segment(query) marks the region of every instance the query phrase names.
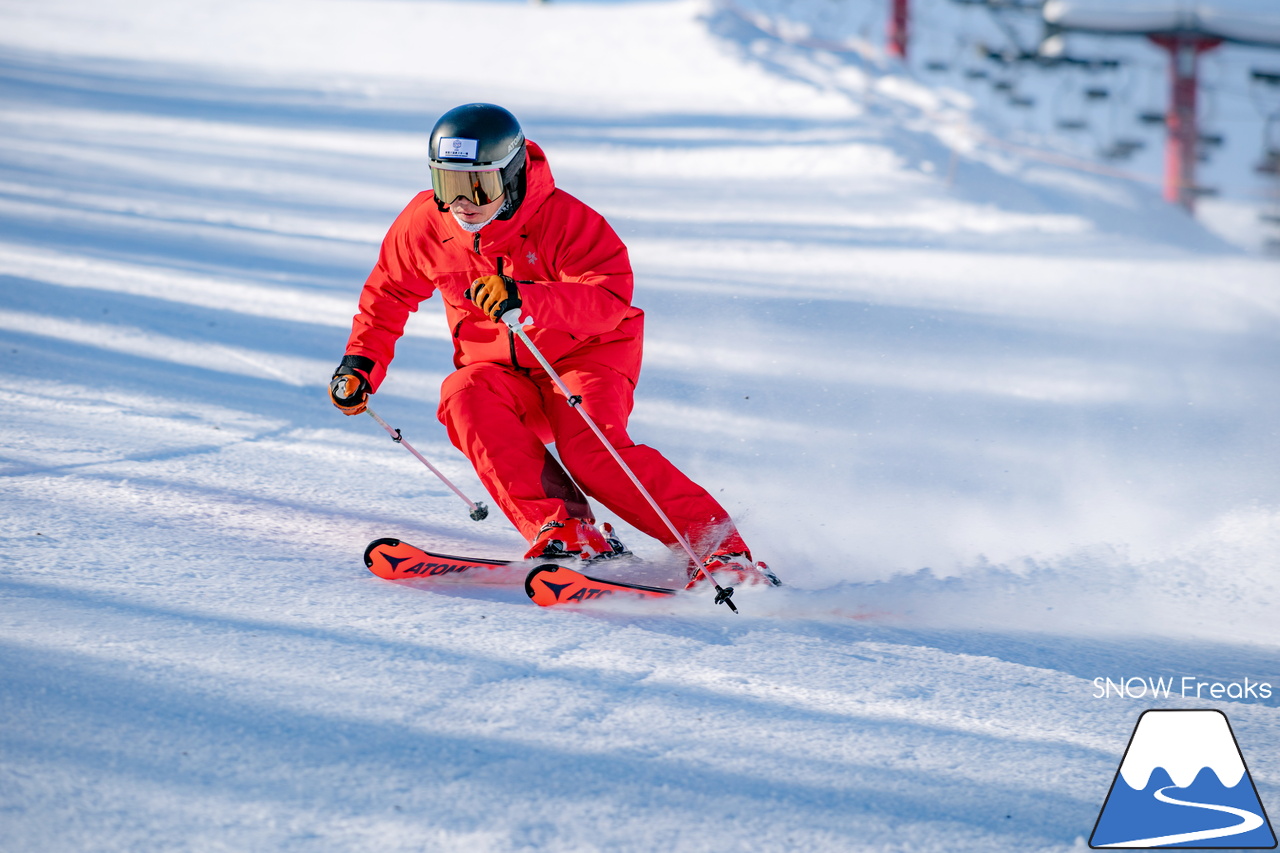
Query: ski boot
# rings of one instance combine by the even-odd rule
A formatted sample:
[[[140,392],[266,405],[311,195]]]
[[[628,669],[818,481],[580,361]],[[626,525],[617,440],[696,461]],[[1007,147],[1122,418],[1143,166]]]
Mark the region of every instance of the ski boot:
[[[722,586],[759,585],[781,586],[782,582],[764,562],[754,562],[749,552],[717,552],[704,559],[702,569],[691,569],[691,576],[687,588],[692,588],[707,583],[708,570]]]
[[[525,556],[526,560],[564,561],[569,560],[593,561],[629,555],[630,553],[616,536],[611,525],[607,523],[598,528],[592,523],[580,519],[569,518],[546,522]]]

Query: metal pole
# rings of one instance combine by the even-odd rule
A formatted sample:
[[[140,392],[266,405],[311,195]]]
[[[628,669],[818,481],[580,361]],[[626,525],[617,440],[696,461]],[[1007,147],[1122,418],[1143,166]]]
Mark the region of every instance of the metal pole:
[[[1178,204],[1190,213],[1194,213],[1198,187],[1196,176],[1196,169],[1199,150],[1199,136],[1197,115],[1198,69],[1198,55],[1219,45],[1221,40],[1202,36],[1178,34],[1153,36],[1151,40],[1170,54],[1170,94],[1166,120],[1167,129],[1164,190],[1164,198],[1169,202]]]
[[[401,445],[407,450],[433,473],[460,498],[467,504],[470,510],[470,516],[473,520],[480,521],[487,517],[489,508],[483,503],[474,503],[439,470],[433,465],[406,440],[402,436],[401,431],[390,426],[370,407],[366,407],[365,411],[388,433],[394,442]]]
[[[909,0],[892,0],[892,4],[887,29],[887,51],[889,55],[905,61],[907,59],[909,28]]]
[[[519,308],[514,308],[504,313],[501,319],[523,342],[566,399],[570,406],[576,410],[635,487],[661,520],[691,560],[693,565],[704,574],[716,590],[716,603],[726,603],[733,612],[738,612],[732,600],[733,587],[722,587],[715,579],[686,539],[653,498],[589,414],[582,407],[582,397],[572,393],[563,380],[534,344],[522,327]],[[533,323],[531,318],[526,318],[525,322]]]

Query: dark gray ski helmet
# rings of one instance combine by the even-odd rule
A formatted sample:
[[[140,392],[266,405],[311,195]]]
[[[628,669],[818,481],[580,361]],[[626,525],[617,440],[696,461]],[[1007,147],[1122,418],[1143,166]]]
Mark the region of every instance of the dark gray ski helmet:
[[[459,196],[470,198],[475,204],[487,204],[505,193],[508,203],[498,219],[506,219],[513,215],[522,201],[526,186],[525,159],[525,138],[517,119],[506,109],[492,104],[474,103],[455,107],[441,116],[431,131],[429,161],[437,206],[442,211]]]

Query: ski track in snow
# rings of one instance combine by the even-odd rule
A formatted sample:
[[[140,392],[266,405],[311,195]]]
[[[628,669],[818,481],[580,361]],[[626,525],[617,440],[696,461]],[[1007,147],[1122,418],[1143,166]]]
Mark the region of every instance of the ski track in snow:
[[[687,2],[548,3],[343,1],[247,0],[0,1],[0,349],[8,365],[0,424],[0,847],[7,851],[137,850],[426,851],[605,850],[1062,851],[1083,849],[1138,712],[1148,707],[1222,707],[1229,715],[1264,803],[1280,795],[1278,700],[1095,699],[1094,677],[1157,676],[1280,683],[1274,615],[1280,547],[1280,273],[1276,264],[1232,248],[1137,184],[976,148],[952,131],[987,120],[948,92],[853,53],[832,54],[777,39],[715,5]],[[387,535],[453,554],[515,555],[524,543],[500,517],[473,523],[455,496],[366,418],[342,419],[323,391],[384,228],[426,180],[425,136],[438,113],[468,99],[504,102],[547,149],[559,184],[606,214],[630,246],[650,335],[633,430],[718,493],[787,587],[739,590],[737,618],[697,596],[551,612],[530,606],[519,588],[379,582],[359,562],[365,542]],[[486,496],[433,417],[452,348],[437,304],[414,316],[377,408],[473,499]],[[477,20],[499,20],[486,44],[502,67],[434,62],[436,40]],[[624,528],[624,540],[652,560],[662,549]]]

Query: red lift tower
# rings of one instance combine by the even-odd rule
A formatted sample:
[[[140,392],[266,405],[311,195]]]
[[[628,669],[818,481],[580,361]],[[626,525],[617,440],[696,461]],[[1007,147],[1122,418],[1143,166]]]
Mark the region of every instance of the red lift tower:
[[[1166,116],[1166,143],[1164,197],[1168,201],[1179,204],[1190,212],[1194,211],[1195,199],[1199,191],[1195,175],[1199,144],[1199,134],[1197,117],[1198,67],[1199,55],[1220,45],[1222,39],[1190,34],[1150,35],[1151,40],[1169,53],[1170,83],[1170,96]]]
[[[887,53],[902,60],[906,60],[909,40],[908,30],[909,24],[909,0],[891,0],[891,5],[887,28]]]
[[[1144,0],[1138,4],[1121,0],[1047,0],[1042,11],[1049,32],[1077,31],[1101,35],[1145,37],[1166,50],[1170,57],[1170,94],[1166,117],[1165,198],[1193,212],[1197,196],[1203,191],[1196,182],[1195,171],[1200,140],[1197,119],[1198,63],[1200,55],[1226,41],[1268,47],[1280,47],[1280,0],[1269,0],[1266,8],[1255,0]]]

